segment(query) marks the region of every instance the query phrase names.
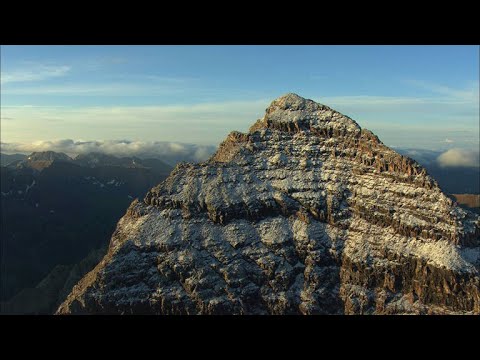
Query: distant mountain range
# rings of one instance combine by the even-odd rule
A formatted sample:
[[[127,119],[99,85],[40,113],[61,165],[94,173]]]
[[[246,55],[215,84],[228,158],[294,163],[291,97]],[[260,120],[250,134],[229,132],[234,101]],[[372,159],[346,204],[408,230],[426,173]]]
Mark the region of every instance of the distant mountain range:
[[[39,171],[49,166],[54,162],[65,162],[70,163],[84,167],[96,168],[104,166],[128,168],[140,168],[149,169],[155,172],[160,173],[169,172],[173,167],[159,159],[152,158],[142,159],[135,157],[119,157],[95,152],[84,154],[79,154],[74,159],[65,154],[51,151],[35,152],[29,155],[19,154],[0,154],[1,166],[5,166],[11,168],[31,168]]]
[[[26,159],[28,155],[16,153],[17,154],[8,154],[0,153],[0,165],[2,166],[6,166],[11,163],[17,161]]]
[[[430,175],[436,179],[443,191],[450,194],[480,194],[480,172],[479,168],[465,167],[442,167],[438,164],[437,159],[443,152],[423,149],[405,148],[397,148],[396,151],[415,160],[425,167]],[[168,172],[171,166],[161,160],[153,158],[145,159],[141,159],[137,157],[120,157],[99,153],[95,153],[81,154],[73,159],[65,159],[66,154],[57,153],[65,160],[78,165],[88,167],[111,166],[118,166],[130,168],[147,168],[157,172]],[[10,165],[9,167],[16,166],[28,157],[28,155],[20,154],[12,154],[10,155],[1,153],[0,156],[2,166]],[[31,166],[41,167],[42,162],[51,160],[37,160],[30,161]],[[38,153],[43,155],[48,159],[49,154],[53,152]]]
[[[73,268],[78,273],[78,264],[82,261],[93,266],[95,262],[82,260],[86,258],[97,259],[99,251],[103,254],[117,222],[133,199],[144,196],[147,190],[162,181],[173,167],[158,159],[119,158],[114,156],[94,153],[77,156],[73,159],[65,154],[48,151],[29,154],[1,155],[1,216],[2,266],[1,289],[2,312],[33,313],[49,313],[57,303],[64,284],[60,279],[67,281]],[[40,297],[30,295],[42,293]],[[84,266],[88,272],[91,267]],[[62,292],[68,293],[69,289]]]

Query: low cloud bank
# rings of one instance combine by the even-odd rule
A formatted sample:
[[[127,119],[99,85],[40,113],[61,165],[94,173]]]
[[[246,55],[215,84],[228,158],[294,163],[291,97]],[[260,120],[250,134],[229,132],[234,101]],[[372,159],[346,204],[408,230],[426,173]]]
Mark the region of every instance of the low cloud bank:
[[[436,162],[436,160],[441,153],[440,151],[429,150],[423,149],[413,149],[393,148],[402,155],[407,156],[413,159],[419,163],[423,166],[429,165]]]
[[[147,142],[123,140],[87,141],[77,141],[70,139],[62,139],[64,140],[40,141],[32,143],[1,143],[1,151],[7,153],[29,153],[43,151],[51,151],[67,153],[72,156],[93,152],[97,152],[117,156],[136,156],[142,158],[146,158],[151,157],[158,158],[172,165],[180,161],[199,162],[206,160],[215,152],[216,147],[212,145],[201,145],[187,144],[175,142]]]
[[[437,163],[442,167],[480,167],[480,160],[479,151],[460,149],[454,148],[448,150],[440,155],[437,159]]]
[[[161,159],[173,165],[179,161],[198,162],[207,160],[216,150],[216,146],[210,145],[202,145],[188,144],[177,142],[162,142],[158,141],[148,142],[124,140],[82,141],[77,141],[70,139],[61,139],[63,140],[39,141],[32,143],[0,143],[0,148],[2,152],[9,153],[28,153],[43,151],[53,151],[66,153],[71,156],[93,152],[97,152],[117,156],[136,156],[142,158],[152,157]],[[476,168],[480,167],[480,155],[478,150],[474,150],[454,148],[446,151],[438,155],[438,152],[433,151],[408,149],[398,149],[400,153],[411,157],[424,164],[436,162],[440,167],[471,167]]]

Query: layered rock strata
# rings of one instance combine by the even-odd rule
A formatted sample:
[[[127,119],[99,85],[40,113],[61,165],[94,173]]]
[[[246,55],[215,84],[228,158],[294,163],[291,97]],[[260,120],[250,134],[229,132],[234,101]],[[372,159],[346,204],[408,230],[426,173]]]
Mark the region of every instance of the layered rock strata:
[[[150,191],[143,201],[134,201],[117,226],[108,253],[95,269],[82,279],[59,309],[57,313],[175,314],[480,314],[480,217],[454,205],[420,164],[389,149],[371,132],[360,127],[355,121],[328,107],[288,93],[274,101],[247,134],[232,132],[209,161],[198,164],[180,163],[166,180]]]

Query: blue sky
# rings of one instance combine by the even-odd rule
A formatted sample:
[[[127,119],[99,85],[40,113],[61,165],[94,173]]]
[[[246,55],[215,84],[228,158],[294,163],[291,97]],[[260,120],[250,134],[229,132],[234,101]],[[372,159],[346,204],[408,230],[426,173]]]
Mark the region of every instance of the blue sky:
[[[285,93],[294,92],[330,106],[355,119],[360,125],[373,131],[389,146],[446,150],[450,148],[479,148],[479,46],[1,46],[1,142],[6,143],[27,143],[59,139],[157,141],[181,142],[216,146],[232,130],[246,131],[263,113],[270,102]]]

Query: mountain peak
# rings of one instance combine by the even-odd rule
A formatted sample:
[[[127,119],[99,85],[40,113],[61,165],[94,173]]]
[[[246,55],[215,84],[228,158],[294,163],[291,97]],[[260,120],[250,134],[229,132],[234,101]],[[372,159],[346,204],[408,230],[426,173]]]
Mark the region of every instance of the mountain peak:
[[[357,123],[350,118],[327,106],[316,102],[310,99],[306,99],[294,93],[287,93],[273,101],[267,109],[264,117],[256,122],[250,129],[250,133],[263,128],[270,128],[290,132],[298,132],[304,130],[310,130],[314,128],[318,130],[328,127],[342,129],[349,132],[354,132],[362,130]]]
[[[273,101],[267,110],[267,112],[277,109],[286,110],[298,110],[317,111],[327,107],[312,100],[304,98],[294,93],[288,93],[281,96]]]
[[[63,153],[60,153],[52,151],[45,151],[41,152],[34,152],[30,154],[27,158],[27,160],[32,161],[71,161],[72,159],[67,155]]]
[[[352,119],[323,105],[294,94],[287,94],[274,101],[247,135],[232,131],[209,162],[178,165],[163,182],[148,192],[143,201],[134,201],[118,225],[110,243],[109,252],[99,265],[79,282],[57,313],[250,314],[373,314],[480,313],[479,273],[480,269],[480,218],[457,207],[442,191],[421,166],[383,145],[374,134],[359,127]]]
[[[54,162],[70,162],[74,161],[66,154],[52,151],[43,151],[41,152],[34,152],[29,155],[23,160],[19,162],[14,166],[17,168],[27,168],[34,169],[40,171],[50,166]]]

